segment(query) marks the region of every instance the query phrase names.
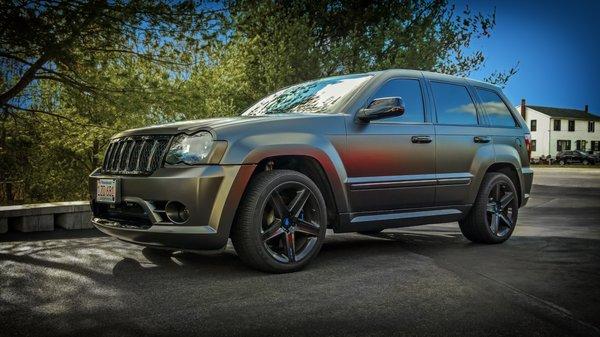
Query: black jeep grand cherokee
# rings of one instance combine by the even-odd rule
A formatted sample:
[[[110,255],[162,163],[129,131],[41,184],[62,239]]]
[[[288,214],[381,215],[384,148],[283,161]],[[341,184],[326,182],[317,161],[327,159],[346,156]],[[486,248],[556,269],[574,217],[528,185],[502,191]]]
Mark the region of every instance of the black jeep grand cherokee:
[[[103,232],[129,242],[150,246],[180,249],[220,249],[231,239],[240,258],[250,266],[268,272],[298,271],[318,254],[328,227],[335,232],[375,233],[387,228],[457,221],[465,237],[474,242],[499,244],[510,237],[517,222],[518,209],[528,201],[533,175],[528,158],[529,132],[524,122],[498,88],[481,82],[438,74],[411,70],[389,70],[378,72],[321,79],[285,88],[259,101],[238,117],[189,121],[125,131],[114,136],[108,146],[103,165],[90,175],[90,186],[95,225]]]

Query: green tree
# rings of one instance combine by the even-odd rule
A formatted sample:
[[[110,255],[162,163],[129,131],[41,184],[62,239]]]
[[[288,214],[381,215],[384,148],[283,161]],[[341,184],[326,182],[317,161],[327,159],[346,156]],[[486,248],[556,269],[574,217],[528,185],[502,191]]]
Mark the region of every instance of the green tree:
[[[54,82],[89,95],[109,97],[113,94],[129,94],[131,90],[144,88],[116,86],[106,71],[107,62],[134,57],[164,66],[174,72],[184,71],[192,62],[192,57],[201,57],[200,52],[204,39],[210,36],[210,26],[219,10],[210,10],[195,1],[182,0],[112,1],[99,0],[83,1],[55,0],[10,0],[0,3],[0,64],[3,70],[0,79],[0,106],[5,114],[21,111],[40,113],[49,112],[30,107],[31,100],[40,88],[34,84],[46,81]]]
[[[282,81],[289,83],[307,76],[325,76],[397,68],[428,70],[467,77],[471,72],[480,68],[486,62],[482,51],[465,52],[474,39],[489,38],[495,23],[495,13],[474,13],[467,7],[460,11],[443,0],[334,1],[324,0],[286,1],[272,1],[242,0],[229,3],[231,13],[229,26],[233,32],[233,41],[244,41],[255,59],[262,60],[264,70],[268,72],[270,68],[282,68],[286,73],[286,66],[296,67],[298,75],[286,82],[287,72]],[[514,72],[514,68],[507,71],[495,70],[490,78],[497,84],[503,85]],[[297,63],[278,60],[271,52],[278,52],[274,55],[298,55]],[[299,43],[286,43],[281,51],[282,35],[291,38],[297,37]]]

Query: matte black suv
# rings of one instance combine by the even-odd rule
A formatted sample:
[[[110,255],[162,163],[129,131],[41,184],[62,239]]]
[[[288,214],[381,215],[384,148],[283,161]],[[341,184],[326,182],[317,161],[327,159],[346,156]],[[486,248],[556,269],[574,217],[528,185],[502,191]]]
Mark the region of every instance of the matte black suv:
[[[89,176],[95,225],[102,231],[123,240],[148,246],[201,250],[223,248],[230,238],[241,259],[251,267],[270,272],[286,272],[301,269],[318,254],[328,227],[335,232],[376,233],[386,228],[458,221],[462,232],[472,242],[499,243],[509,239],[515,227],[519,208],[527,203],[533,175],[528,158],[529,130],[499,88],[481,82],[439,74],[408,70],[389,70],[378,72],[321,79],[285,88],[259,101],[238,117],[189,121],[125,131],[114,136],[108,146],[103,165]]]

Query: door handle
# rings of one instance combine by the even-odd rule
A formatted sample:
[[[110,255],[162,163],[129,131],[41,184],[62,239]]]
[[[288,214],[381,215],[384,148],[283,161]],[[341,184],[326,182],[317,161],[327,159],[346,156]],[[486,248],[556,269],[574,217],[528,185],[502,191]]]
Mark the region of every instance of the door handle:
[[[424,144],[425,143],[431,143],[432,141],[431,137],[429,136],[412,136],[411,138],[411,142],[414,143]]]
[[[474,138],[474,142],[477,143],[487,143],[491,142],[491,137],[489,136],[475,136]]]

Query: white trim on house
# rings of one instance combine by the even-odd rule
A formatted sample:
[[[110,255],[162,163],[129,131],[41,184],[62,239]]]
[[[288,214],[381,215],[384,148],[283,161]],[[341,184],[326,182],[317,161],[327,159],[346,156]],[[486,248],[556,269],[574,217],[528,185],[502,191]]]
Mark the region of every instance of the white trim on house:
[[[600,152],[600,125],[600,121],[594,121],[583,118],[552,117],[539,111],[535,110],[528,106],[526,110],[525,118],[527,125],[530,129],[532,142],[535,141],[535,148],[532,148],[531,158],[550,155],[554,158],[559,151],[557,141],[562,140],[567,141],[562,143],[570,143],[570,150],[576,150],[579,141],[581,146],[585,145],[585,148],[580,148],[587,152],[589,151]],[[554,131],[554,120],[560,120],[561,127],[561,131]],[[594,122],[594,132],[588,132],[588,126],[589,122]],[[569,120],[574,121],[575,127],[574,131],[569,131]],[[536,130],[531,130],[531,120],[536,120]],[[521,113],[521,107],[519,104],[516,108]],[[592,148],[592,143],[597,144],[595,149]],[[563,151],[569,149],[562,148]]]

